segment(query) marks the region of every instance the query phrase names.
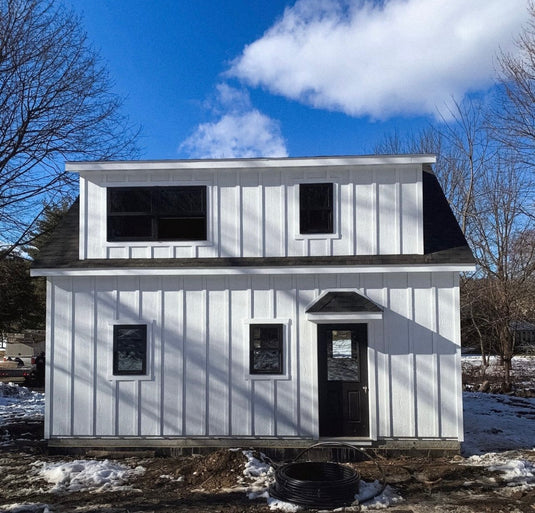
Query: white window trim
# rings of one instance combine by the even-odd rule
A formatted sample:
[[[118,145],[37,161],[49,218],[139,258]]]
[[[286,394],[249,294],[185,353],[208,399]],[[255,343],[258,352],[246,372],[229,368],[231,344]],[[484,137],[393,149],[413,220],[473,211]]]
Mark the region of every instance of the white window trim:
[[[307,178],[309,179],[296,180],[292,185],[293,189],[292,202],[293,213],[292,214],[294,238],[297,240],[316,240],[341,239],[340,226],[340,203],[339,199],[340,189],[340,184],[334,180],[322,178],[321,179]],[[299,191],[300,189],[299,184],[310,184],[321,183],[333,184],[333,233],[324,233],[300,234],[300,196]]]
[[[120,319],[108,322],[107,364],[107,381],[150,381],[154,380],[154,371],[153,367],[154,357],[154,329],[155,321],[144,321],[129,319]],[[113,375],[113,329],[115,325],[143,325],[147,326],[147,350],[146,373],[138,375]]]
[[[258,319],[248,319],[244,320],[244,364],[244,379],[253,381],[258,380],[264,381],[287,380],[291,379],[290,344],[291,344],[290,335],[290,331],[291,319],[286,318],[280,319],[276,318],[264,319],[260,318]],[[250,326],[255,324],[281,324],[283,327],[282,370],[282,374],[250,374]]]

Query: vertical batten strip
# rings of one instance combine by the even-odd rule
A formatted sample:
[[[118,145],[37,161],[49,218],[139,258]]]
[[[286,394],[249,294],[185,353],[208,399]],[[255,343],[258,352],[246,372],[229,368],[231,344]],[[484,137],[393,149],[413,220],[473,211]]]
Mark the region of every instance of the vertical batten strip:
[[[286,183],[282,183],[281,187],[282,191],[282,201],[281,218],[282,234],[281,241],[283,245],[282,250],[282,255],[288,258],[289,254],[289,241],[290,233],[289,224],[288,187]]]
[[[143,433],[142,428],[142,417],[141,413],[143,408],[142,403],[143,396],[142,391],[142,381],[136,381],[135,384],[135,397],[134,401],[137,406],[137,409],[135,417],[136,421],[137,437],[142,436]],[[149,326],[149,330],[152,332],[151,326]],[[151,332],[151,340],[153,334]]]
[[[164,436],[164,427],[165,417],[164,412],[166,407],[165,396],[165,384],[167,376],[164,357],[166,350],[167,343],[165,310],[166,304],[163,281],[161,281],[160,294],[160,322],[161,342],[159,364],[159,374],[160,378],[159,397],[160,408],[159,425],[159,436]]]
[[[417,212],[419,213],[423,213],[423,178],[422,174],[424,172],[421,167],[418,169],[417,192]],[[423,215],[421,214],[417,218],[416,223],[418,239],[417,237],[417,254],[424,254]]]
[[[185,378],[187,365],[186,350],[186,288],[185,279],[182,277],[182,286],[181,297],[182,295],[181,308],[182,314],[181,318],[182,322],[181,339],[182,368],[181,391],[181,400],[180,417],[182,422],[181,435],[186,436],[187,435],[186,420],[188,414],[187,409],[186,397],[187,389],[187,382]]]
[[[88,202],[87,179],[80,177],[79,210],[79,257],[82,261],[88,257],[88,232],[87,219],[89,218],[88,213]]]
[[[441,408],[440,366],[439,355],[438,357],[439,336],[438,332],[439,330],[438,291],[437,282],[437,278],[435,274],[431,273],[431,316],[433,324],[432,329],[433,361],[433,371],[434,377],[433,381],[434,387],[434,399],[436,406],[434,416],[434,425],[433,434],[437,437],[441,436],[441,419],[442,415]]]
[[[372,224],[371,233],[373,234],[371,238],[373,242],[371,254],[380,254],[380,239],[381,235],[380,230],[380,215],[379,208],[380,210],[379,197],[379,189],[377,181],[377,171],[375,168],[372,173],[373,175],[373,179],[371,187],[372,191],[372,203],[371,207],[372,213]]]
[[[296,395],[295,399],[296,403],[297,421],[296,426],[298,435],[303,435],[302,422],[302,417],[301,410],[302,412],[301,395],[302,390],[301,377],[301,362],[302,360],[300,351],[301,349],[301,332],[302,334],[300,316],[301,311],[300,308],[300,296],[301,292],[299,284],[299,278],[295,277],[295,292],[295,341],[297,358],[296,356],[297,363],[295,372],[296,390]],[[315,403],[317,406],[317,398]]]
[[[239,257],[244,257],[244,226],[243,219],[244,215],[243,192],[243,188],[236,185],[235,189],[237,192],[237,206],[236,213],[239,214],[237,220],[236,219],[237,224],[238,242],[236,249]]]
[[[413,423],[414,427],[414,436],[419,437],[418,412],[418,391],[417,368],[417,362],[415,350],[415,331],[416,313],[415,304],[416,300],[414,287],[411,285],[410,274],[408,277],[408,286],[411,304],[410,313],[411,313],[409,325],[409,336],[412,359],[412,373],[413,389],[414,391],[412,399],[414,419]]]
[[[353,169],[350,176],[351,196],[351,218],[352,254],[357,255],[359,250],[358,245],[357,239],[358,235],[357,223],[358,215],[358,204],[357,183],[355,179],[355,172]]]
[[[76,327],[75,295],[74,278],[69,279],[71,283],[70,296],[70,310],[71,314],[70,319],[70,337],[69,335],[70,352],[68,362],[69,360],[69,368],[66,372],[69,377],[69,403],[70,401],[69,429],[68,436],[74,436],[75,404],[75,400],[74,393],[76,376],[74,370],[75,359]]]
[[[369,429],[370,429],[369,434],[371,440],[377,440],[378,432],[379,406],[380,401],[377,390],[378,390],[377,340],[375,332],[376,323],[373,321],[367,322],[367,340],[368,344],[367,351],[368,385]]]
[[[395,212],[395,251],[399,254],[403,254],[403,207],[404,209],[403,201],[401,184],[402,176],[401,170],[398,166],[395,171],[396,176],[395,189],[395,201],[396,205]]]
[[[405,272],[407,286],[406,295],[407,321],[408,355],[408,359],[407,363],[408,367],[408,375],[409,409],[411,432],[409,436],[416,436],[416,424],[417,420],[415,408],[417,391],[416,393],[414,346],[414,301],[413,290],[410,284],[409,274]]]
[[[228,344],[228,378],[227,382],[228,396],[228,418],[227,423],[228,427],[227,434],[232,435],[233,433],[233,425],[232,421],[233,415],[232,387],[233,371],[233,340],[232,336],[233,332],[233,320],[232,313],[233,309],[232,300],[232,296],[230,288],[229,278],[225,276],[225,283],[227,300],[228,310],[227,334]]]
[[[98,319],[97,310],[98,306],[97,289],[97,282],[96,278],[91,278],[91,288],[93,292],[92,311],[92,320],[93,332],[92,336],[93,350],[92,373],[93,371],[92,388],[92,410],[93,414],[92,419],[91,432],[92,436],[97,436],[97,404],[98,370],[97,366],[98,358]]]
[[[454,315],[453,324],[454,327],[453,340],[456,346],[455,360],[456,378],[456,408],[457,430],[457,436],[460,442],[464,441],[463,412],[462,387],[461,356],[461,331],[459,310],[460,298],[460,277],[458,273],[453,273],[453,278],[454,282],[453,287],[453,308],[457,315]]]
[[[214,229],[217,233],[217,238],[218,242],[217,247],[217,257],[222,257],[222,223],[221,206],[222,202],[221,200],[222,190],[220,178],[221,174],[219,172],[217,175],[217,198],[216,213],[214,223]]]
[[[260,206],[258,210],[261,214],[257,218],[260,223],[259,232],[259,246],[257,254],[254,256],[265,257],[266,255],[266,234],[265,230],[266,224],[265,201],[265,189],[261,180],[259,177],[259,186],[260,192],[259,196]]]
[[[51,438],[52,430],[52,424],[54,415],[52,398],[53,396],[54,371],[55,339],[54,335],[55,331],[55,313],[57,308],[55,294],[54,278],[46,278],[46,303],[48,306],[46,313],[45,363],[46,367],[45,378],[45,400],[44,423],[44,435],[45,439]]]
[[[202,285],[204,297],[204,321],[203,326],[205,342],[205,352],[204,356],[205,372],[205,402],[204,409],[205,413],[204,417],[204,435],[210,435],[210,418],[211,414],[210,405],[210,349],[211,339],[209,327],[210,309],[208,287],[208,281],[206,277],[202,277],[203,285]]]

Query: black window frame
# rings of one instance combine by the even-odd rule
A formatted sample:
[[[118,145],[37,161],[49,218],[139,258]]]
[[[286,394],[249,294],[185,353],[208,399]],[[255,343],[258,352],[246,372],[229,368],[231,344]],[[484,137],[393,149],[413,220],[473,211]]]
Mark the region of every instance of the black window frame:
[[[277,323],[251,323],[249,326],[249,375],[284,375],[284,325]],[[264,370],[255,368],[256,355],[268,351],[278,351],[278,364],[276,369],[274,371],[272,368]],[[263,342],[262,337],[258,339],[253,331],[258,329],[261,330],[266,329],[273,330],[277,330],[277,347],[255,347],[255,341]]]
[[[148,367],[148,330],[146,324],[117,324],[113,326],[113,351],[112,372],[113,376],[146,376]],[[142,362],[142,366],[141,370],[119,370],[119,339],[118,341],[119,330],[125,330],[123,329],[141,330],[143,337],[134,339],[135,341],[141,341],[144,347],[142,351],[143,355]]]
[[[334,234],[334,184],[331,182],[319,182],[317,183],[303,183],[299,184],[299,232],[304,235],[311,234]],[[316,194],[312,194],[323,189],[324,195],[327,201],[323,204],[318,203],[315,199]],[[314,224],[314,220],[323,217],[325,222],[320,225]]]
[[[107,187],[107,242],[152,241],[207,241],[207,187],[203,185],[187,185],[180,186],[159,187],[155,186],[139,187]],[[181,212],[173,212],[166,208],[163,196],[167,193],[188,193],[199,194],[200,204],[196,209],[185,209]],[[114,209],[114,195],[123,194],[130,192],[143,193],[148,195],[147,201],[139,203],[139,208],[135,210]],[[143,235],[132,235],[116,234],[118,227],[114,226],[114,220],[119,223],[130,218],[138,225],[150,223],[150,228]],[[170,220],[186,221],[190,226],[189,231],[193,226],[195,233],[181,236],[164,236],[165,222]]]

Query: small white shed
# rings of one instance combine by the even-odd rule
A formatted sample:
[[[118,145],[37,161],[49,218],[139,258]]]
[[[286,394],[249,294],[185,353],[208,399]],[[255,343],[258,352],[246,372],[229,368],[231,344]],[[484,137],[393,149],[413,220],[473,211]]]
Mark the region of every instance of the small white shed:
[[[47,276],[47,364],[45,437],[55,446],[234,446],[238,444],[297,446],[321,439],[344,439],[360,445],[456,448],[463,436],[460,356],[459,273],[474,269],[473,256],[431,169],[436,157],[428,155],[67,163],[67,171],[80,174],[80,196],[33,267],[33,276]]]

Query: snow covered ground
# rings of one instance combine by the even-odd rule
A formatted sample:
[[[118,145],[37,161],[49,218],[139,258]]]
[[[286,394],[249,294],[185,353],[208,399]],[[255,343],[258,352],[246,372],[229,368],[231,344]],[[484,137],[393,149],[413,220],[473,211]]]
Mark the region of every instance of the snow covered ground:
[[[489,357],[489,365],[485,370],[483,379],[481,376],[481,355],[463,355],[462,359],[463,377],[463,382],[466,390],[475,391],[482,380],[488,380],[491,385],[500,386],[502,379],[502,368],[499,364],[499,360],[497,356],[493,356]],[[511,375],[515,390],[519,392],[526,391],[530,391],[535,392],[535,356],[527,355],[516,355],[512,361],[512,370]]]
[[[526,459],[520,451],[535,451],[535,398],[524,398],[505,395],[464,392],[464,404],[465,439],[462,450],[464,458],[461,463],[485,468],[499,472],[502,480],[509,490],[535,490],[535,458]],[[35,477],[48,483],[50,492],[69,493],[85,490],[95,493],[113,490],[131,490],[129,481],[146,471],[142,466],[131,467],[121,463],[88,459],[71,461],[38,461],[32,464],[30,471]],[[44,395],[16,385],[0,383],[0,445],[9,445],[9,433],[4,429],[8,424],[42,420],[44,411]],[[268,498],[267,489],[273,478],[273,471],[269,466],[259,461],[250,453],[245,453],[247,461],[243,471],[247,482],[247,490],[251,498],[266,497],[271,508],[295,511],[295,506],[282,503]],[[388,487],[371,502],[361,506],[363,510],[384,508],[403,500],[392,487]],[[22,510],[20,504],[4,504],[2,511],[13,513],[23,511],[46,512],[49,507],[43,504],[27,505]],[[379,483],[362,483],[360,500],[379,490]],[[525,372],[532,377],[535,373],[534,358],[520,362],[522,366],[532,365],[533,370]]]
[[[27,388],[9,383],[0,383],[0,426],[14,422],[17,422],[26,419],[42,419],[44,414],[44,394],[31,391]]]
[[[535,449],[535,398],[522,398],[513,396],[472,392],[465,392],[463,399],[465,440],[462,446],[462,452],[464,456],[479,455],[490,452],[501,452],[511,450],[530,450]]]

